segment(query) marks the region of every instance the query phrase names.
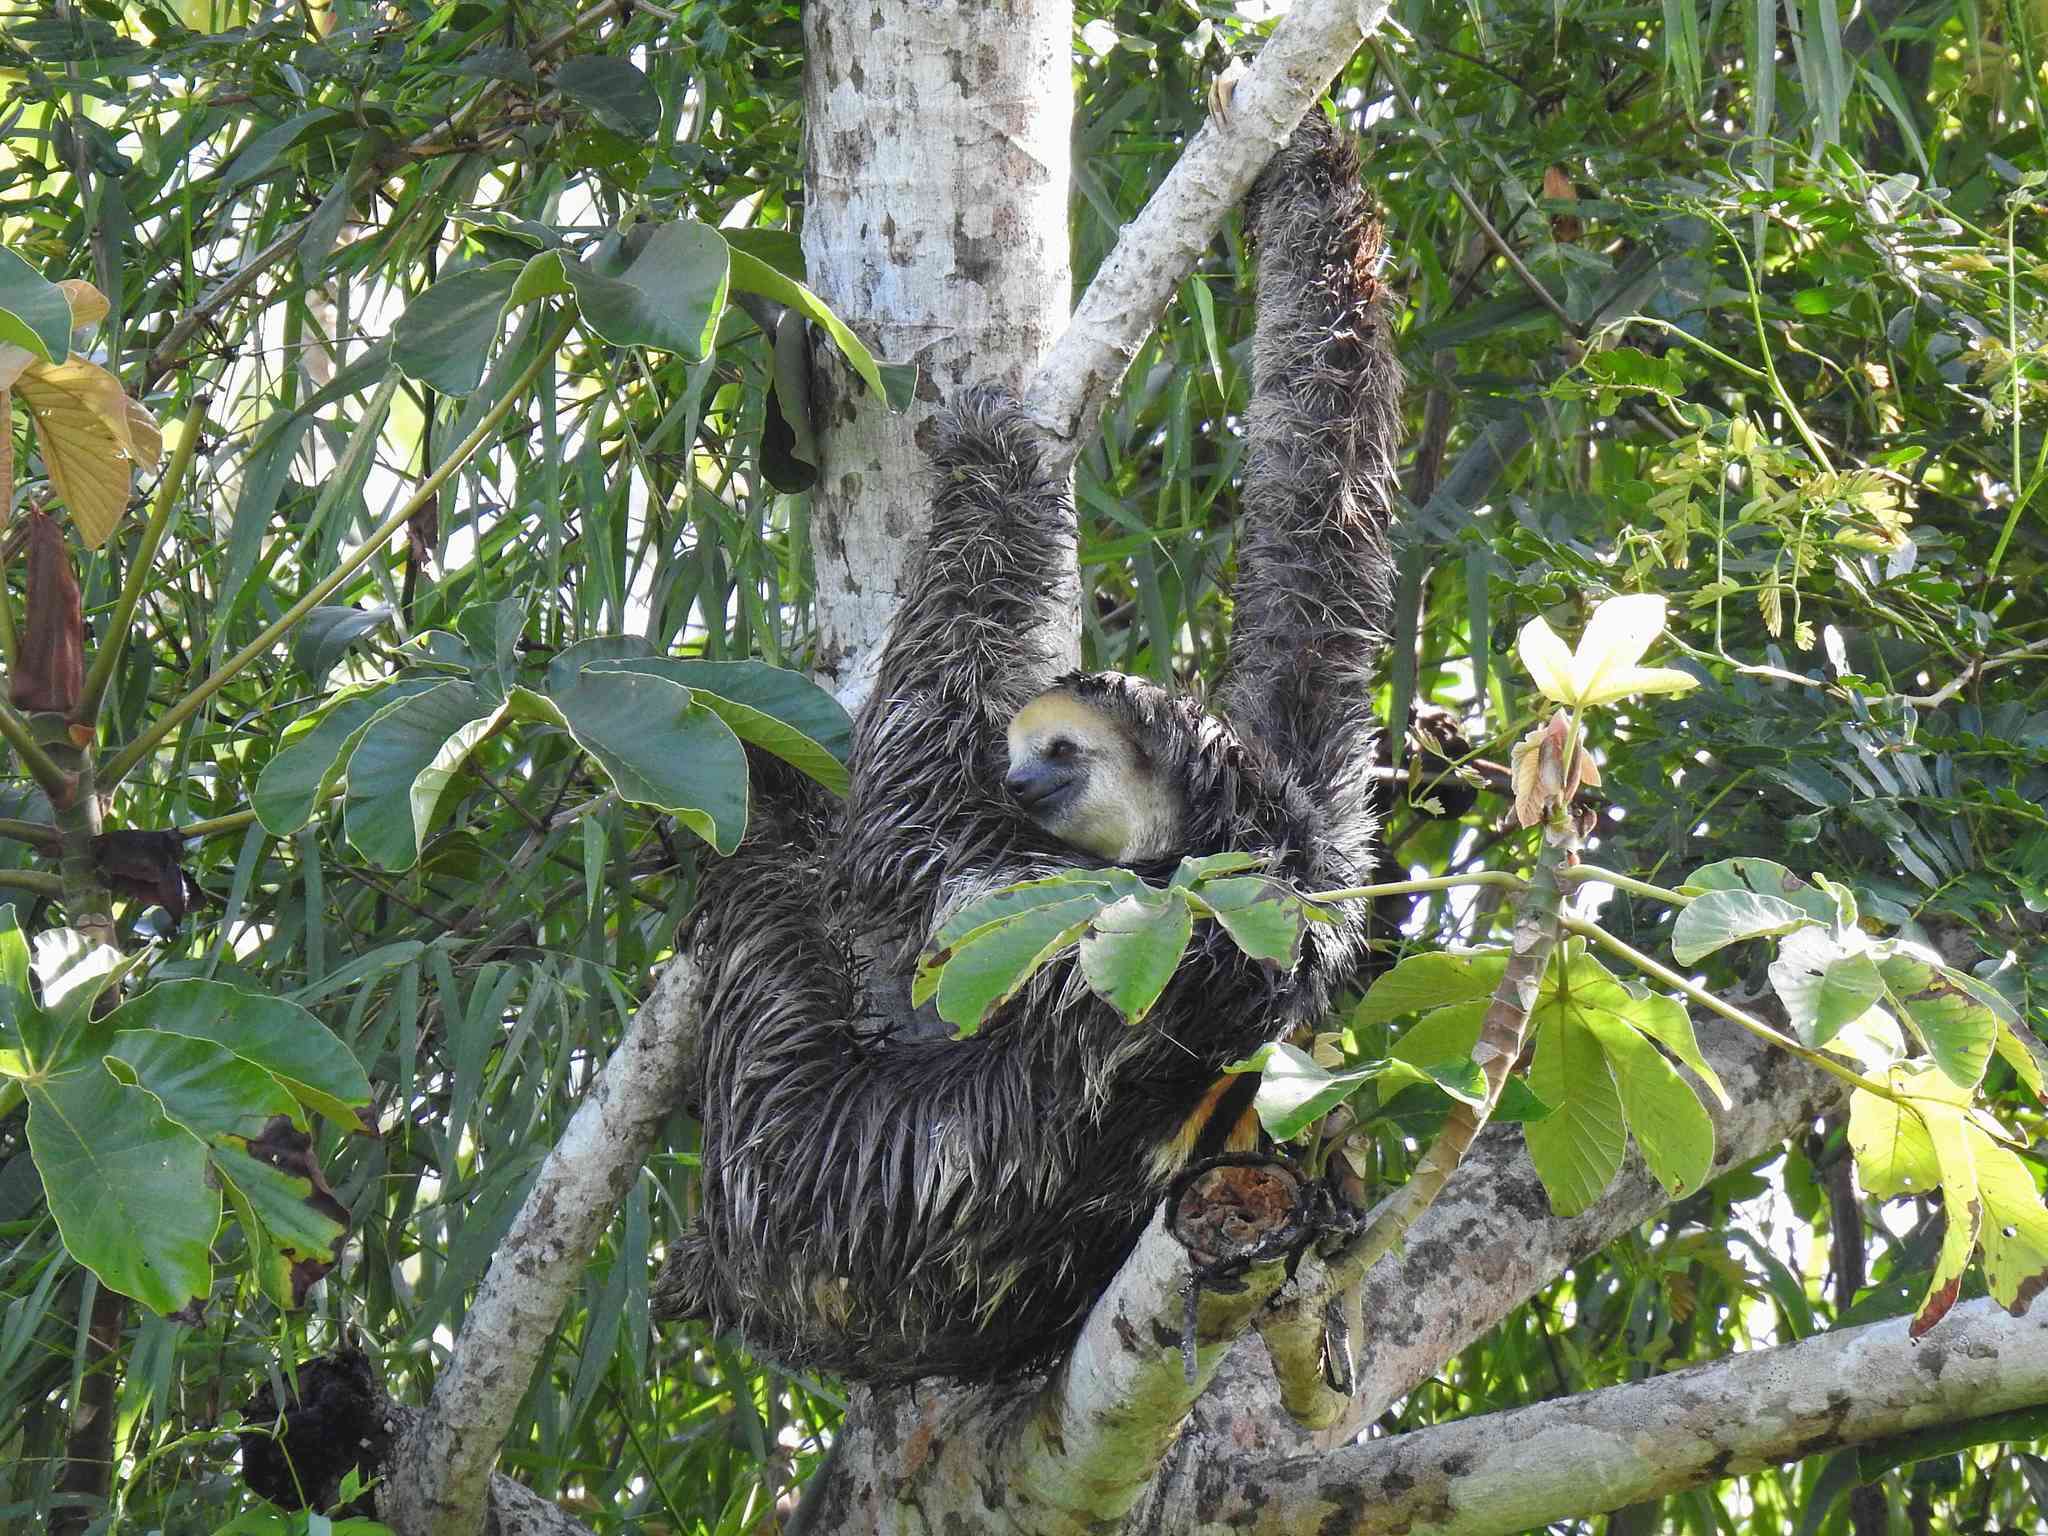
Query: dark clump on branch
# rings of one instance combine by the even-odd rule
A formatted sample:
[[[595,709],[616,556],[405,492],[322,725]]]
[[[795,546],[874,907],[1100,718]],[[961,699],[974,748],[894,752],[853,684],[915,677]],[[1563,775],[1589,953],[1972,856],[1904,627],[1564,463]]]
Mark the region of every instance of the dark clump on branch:
[[[1004,1377],[1043,1365],[1063,1352],[1181,1167],[1256,1139],[1248,1078],[1222,1076],[1222,1066],[1319,1018],[1364,959],[1364,919],[1354,911],[1310,927],[1291,971],[1250,959],[1215,924],[1205,924],[1150,1018],[1133,1028],[1085,988],[1071,954],[1048,965],[973,1038],[954,1039],[907,1002],[911,959],[935,923],[986,891],[1095,862],[1033,827],[1004,792],[1006,727],[1047,686],[1073,510],[1016,406],[984,392],[959,403],[938,447],[932,531],[856,731],[847,805],[757,760],[755,816],[739,853],[708,871],[689,939],[704,1011],[700,1220],[670,1256],[656,1293],[661,1311],[739,1330],[754,1350],[785,1365],[871,1380]],[[1217,714],[1145,681],[1107,673],[1063,680],[1065,689],[1111,722],[1179,801],[1178,845],[1137,872],[1163,877],[1182,855],[1242,850],[1305,890],[1357,882],[1371,868],[1375,831],[1373,677],[1390,613],[1388,535],[1400,382],[1377,265],[1381,246],[1348,149],[1315,113],[1259,180],[1248,215],[1261,252],[1253,394],[1230,676]]]
[[[379,1390],[365,1352],[348,1346],[332,1354],[299,1364],[295,1371],[296,1389],[281,1400],[269,1383],[258,1389],[244,1410],[249,1428],[239,1434],[245,1480],[251,1491],[284,1509],[311,1509],[328,1514],[375,1518],[369,1493],[338,1509],[344,1477],[354,1469],[366,1485],[386,1466],[396,1433],[388,1401]]]

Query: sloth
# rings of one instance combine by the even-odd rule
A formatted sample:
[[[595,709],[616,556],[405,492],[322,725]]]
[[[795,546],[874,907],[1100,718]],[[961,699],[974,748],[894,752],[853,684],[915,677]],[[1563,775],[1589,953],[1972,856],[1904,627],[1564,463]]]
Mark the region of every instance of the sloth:
[[[1062,1354],[1180,1170],[1196,1158],[1254,1144],[1253,1079],[1223,1066],[1318,1020],[1363,965],[1364,917],[1350,908],[1308,928],[1291,971],[1249,958],[1215,924],[1203,924],[1150,1017],[1133,1028],[1086,988],[1072,951],[1046,965],[971,1038],[954,1038],[907,999],[916,954],[936,924],[974,898],[1024,880],[1111,862],[1162,880],[1183,856],[1241,850],[1302,890],[1354,883],[1373,862],[1373,678],[1391,607],[1388,538],[1400,381],[1378,269],[1382,245],[1349,148],[1314,111],[1255,184],[1245,219],[1259,254],[1252,389],[1228,672],[1213,711],[1181,693],[1117,673],[1055,675],[1051,634],[1075,512],[1018,405],[988,390],[961,398],[937,434],[931,530],[855,731],[846,804],[768,759],[756,760],[754,818],[738,852],[708,869],[686,938],[701,999],[701,1157],[696,1217],[655,1284],[656,1312],[737,1330],[755,1354],[782,1365],[884,1384],[931,1376],[984,1381],[1041,1369]]]

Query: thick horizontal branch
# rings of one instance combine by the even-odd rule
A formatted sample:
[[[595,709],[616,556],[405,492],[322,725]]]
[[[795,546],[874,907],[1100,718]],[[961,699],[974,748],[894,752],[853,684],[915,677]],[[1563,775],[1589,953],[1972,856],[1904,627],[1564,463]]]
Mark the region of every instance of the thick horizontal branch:
[[[1815,1336],[1792,1345],[1741,1354],[1664,1376],[1268,1466],[1249,1468],[1193,1529],[1204,1532],[1323,1532],[1333,1536],[1426,1532],[1441,1536],[1501,1536],[1587,1516],[1771,1466],[1916,1430],[2048,1402],[2048,1307],[2016,1320],[1987,1300],[1957,1308],[1928,1336],[1913,1342],[1905,1319]]]
[[[1387,0],[1299,0],[1280,20],[1232,92],[1227,124],[1212,120],[1202,127],[1096,274],[1065,331],[1041,363],[1026,391],[1026,407],[1049,439],[1049,455],[1067,462],[1087,439],[1139,350],[1215,233],[1310,107],[1388,12]]]
[[[1571,1219],[1555,1218],[1519,1135],[1502,1126],[1483,1137],[1443,1193],[1411,1230],[1402,1249],[1374,1266],[1363,1283],[1364,1337],[1359,1341],[1358,1388],[1353,1423],[1369,1423],[1564,1271],[1664,1209],[1671,1200],[1633,1152],[1612,1187],[1593,1207]],[[1764,1155],[1847,1100],[1843,1085],[1715,1018],[1695,1020],[1700,1043],[1729,1092],[1733,1107],[1724,1110],[1708,1099],[1716,1135],[1714,1171],[1720,1173]],[[1304,1262],[1302,1281],[1314,1286],[1313,1264]]]

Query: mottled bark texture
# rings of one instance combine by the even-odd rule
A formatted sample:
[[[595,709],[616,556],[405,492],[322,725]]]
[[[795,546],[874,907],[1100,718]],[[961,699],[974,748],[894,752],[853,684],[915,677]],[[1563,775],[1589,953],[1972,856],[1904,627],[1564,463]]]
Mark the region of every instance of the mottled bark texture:
[[[1914,1343],[1904,1319],[1820,1335],[1780,1348],[1742,1353],[1672,1374],[1245,1471],[1233,1486],[1175,1529],[1190,1536],[1242,1533],[1337,1536],[1506,1536],[1831,1451],[2048,1401],[2048,1309],[2015,1320],[1988,1299],[1957,1307],[1932,1334]]]
[[[988,381],[1016,391],[1067,322],[1071,291],[1068,221],[1073,94],[1072,11],[1069,0],[1003,0],[963,6],[949,0],[812,0],[803,7],[807,173],[803,239],[809,284],[887,362],[917,366],[916,398],[906,413],[892,417],[827,348],[818,349],[813,407],[824,464],[811,503],[820,675],[850,704],[865,695],[881,637],[897,606],[906,554],[920,535],[931,417],[969,384]]]

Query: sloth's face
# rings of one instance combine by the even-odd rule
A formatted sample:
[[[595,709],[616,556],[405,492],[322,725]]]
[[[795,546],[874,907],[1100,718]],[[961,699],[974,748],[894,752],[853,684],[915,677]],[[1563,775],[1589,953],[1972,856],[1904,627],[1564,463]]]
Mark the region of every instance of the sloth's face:
[[[1008,730],[1009,757],[1005,788],[1025,816],[1064,843],[1112,862],[1125,863],[1155,859],[1170,851],[1178,833],[1179,815],[1144,751],[1118,723],[1065,690],[1055,689],[1039,696],[1018,712]]]

